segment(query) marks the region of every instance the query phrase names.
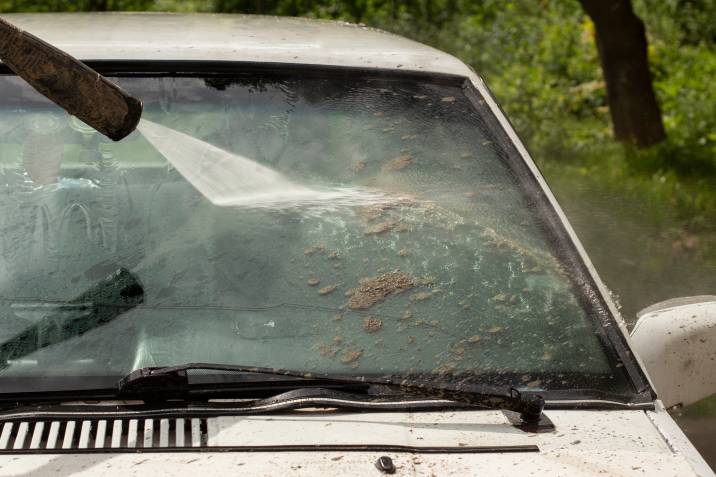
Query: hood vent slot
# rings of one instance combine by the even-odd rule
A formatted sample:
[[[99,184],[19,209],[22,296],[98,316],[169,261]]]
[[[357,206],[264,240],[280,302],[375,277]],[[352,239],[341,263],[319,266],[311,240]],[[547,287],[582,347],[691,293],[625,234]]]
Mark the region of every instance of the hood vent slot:
[[[43,450],[114,449],[163,448],[171,449],[207,446],[207,420],[203,418],[161,418],[159,419],[124,419],[29,421],[4,422],[0,424],[0,451]]]

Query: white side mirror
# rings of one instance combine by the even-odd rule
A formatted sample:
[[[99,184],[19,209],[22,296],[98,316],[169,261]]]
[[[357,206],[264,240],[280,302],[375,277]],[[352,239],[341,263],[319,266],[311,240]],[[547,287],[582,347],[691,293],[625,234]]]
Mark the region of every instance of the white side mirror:
[[[638,321],[631,334],[634,350],[643,362],[659,397],[667,408],[680,404],[687,405],[716,393],[716,296],[702,296],[674,299],[659,303],[643,310],[638,315]]]

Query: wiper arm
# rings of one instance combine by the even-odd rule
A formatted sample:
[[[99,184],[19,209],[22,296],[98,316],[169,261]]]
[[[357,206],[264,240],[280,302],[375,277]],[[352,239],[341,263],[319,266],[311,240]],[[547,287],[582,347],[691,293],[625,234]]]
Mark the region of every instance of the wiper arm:
[[[118,382],[118,395],[123,398],[162,399],[176,399],[187,398],[190,394],[190,386],[187,370],[210,370],[241,373],[262,374],[277,377],[291,377],[309,380],[313,383],[330,385],[343,384],[384,386],[419,396],[452,401],[492,409],[498,409],[519,413],[523,425],[527,427],[538,427],[543,416],[544,398],[536,392],[518,390],[509,386],[500,387],[462,383],[436,383],[427,378],[406,376],[394,377],[357,377],[335,374],[302,372],[293,370],[247,366],[200,363],[191,363],[177,366],[154,368],[142,368],[132,372]],[[242,385],[234,383],[234,388]]]
[[[88,312],[79,317],[68,319],[61,313],[51,313],[22,331],[11,339],[0,344],[0,368],[8,366],[8,362],[22,357],[45,347],[59,343],[80,335],[105,324],[140,304],[144,302],[144,291],[142,285],[133,274],[124,268],[120,268],[79,296],[67,302],[66,305],[75,305],[79,307],[86,307]]]

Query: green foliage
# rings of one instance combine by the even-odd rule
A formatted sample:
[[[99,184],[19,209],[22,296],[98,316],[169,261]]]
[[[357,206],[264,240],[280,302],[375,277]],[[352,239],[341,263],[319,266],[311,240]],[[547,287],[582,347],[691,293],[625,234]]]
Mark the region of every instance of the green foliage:
[[[715,395],[703,400],[688,407],[683,409],[683,415],[687,417],[696,417],[696,418],[704,416],[716,416],[716,395]]]
[[[716,43],[716,0],[661,0],[657,2],[645,0],[633,0],[638,14],[646,20],[650,29],[656,37],[673,41],[678,45],[706,45]]]

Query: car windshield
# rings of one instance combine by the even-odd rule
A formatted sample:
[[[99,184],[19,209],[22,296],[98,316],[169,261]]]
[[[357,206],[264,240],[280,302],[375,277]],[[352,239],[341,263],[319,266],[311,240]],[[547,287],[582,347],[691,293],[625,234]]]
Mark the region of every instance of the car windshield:
[[[419,373],[446,380],[465,374],[487,384],[508,384],[551,391],[589,389],[612,393],[634,393],[621,364],[602,328],[603,316],[591,285],[578,278],[560,235],[545,215],[541,191],[502,137],[482,97],[461,78],[441,76],[325,71],[301,71],[178,75],[124,74],[112,79],[144,102],[145,113],[137,131],[116,144],[69,116],[11,74],[0,77],[0,343],[22,338],[27,351],[3,356],[2,377],[121,376],[137,368],[196,362],[226,363],[361,376]],[[118,270],[129,271],[142,286],[143,300],[80,332],[63,324],[81,319],[93,305],[83,293]]]

